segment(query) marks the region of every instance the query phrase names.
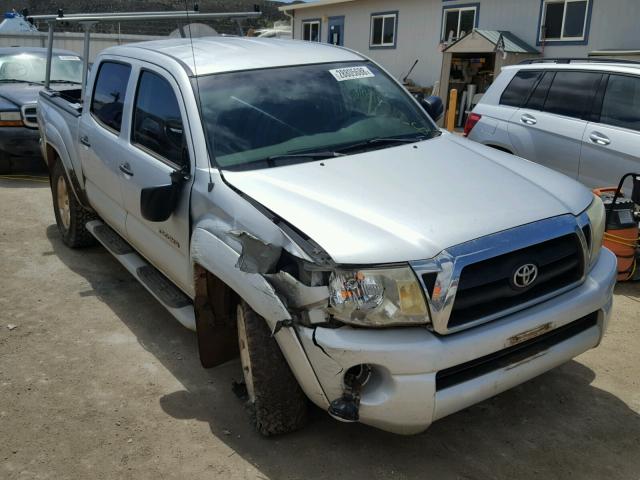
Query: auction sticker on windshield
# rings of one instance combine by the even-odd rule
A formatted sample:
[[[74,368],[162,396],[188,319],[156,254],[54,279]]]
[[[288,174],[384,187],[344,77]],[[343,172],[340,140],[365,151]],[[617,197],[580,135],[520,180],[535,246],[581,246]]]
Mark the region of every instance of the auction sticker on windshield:
[[[339,81],[352,80],[364,78],[370,78],[375,76],[368,67],[364,66],[359,66],[355,67],[350,67],[328,70],[333,75],[335,79]]]
[[[80,57],[74,56],[62,56],[62,55],[58,57],[58,58],[63,61],[80,61]]]

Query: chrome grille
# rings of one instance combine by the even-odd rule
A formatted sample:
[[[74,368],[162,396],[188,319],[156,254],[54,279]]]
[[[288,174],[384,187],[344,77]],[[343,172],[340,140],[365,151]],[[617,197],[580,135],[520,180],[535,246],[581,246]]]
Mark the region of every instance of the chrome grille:
[[[410,262],[422,284],[429,306],[433,330],[441,334],[451,333],[500,318],[549,299],[573,288],[582,282],[585,276],[585,267],[588,263],[588,219],[585,213],[576,218],[572,215],[564,215],[532,223],[483,237],[449,248],[431,260]],[[510,281],[516,269],[525,264],[534,264],[538,270],[538,279],[526,288],[518,288]]]
[[[21,111],[23,120],[23,122],[27,128],[38,128],[37,117],[37,108],[35,104],[31,104],[29,105],[25,105],[21,107]]]

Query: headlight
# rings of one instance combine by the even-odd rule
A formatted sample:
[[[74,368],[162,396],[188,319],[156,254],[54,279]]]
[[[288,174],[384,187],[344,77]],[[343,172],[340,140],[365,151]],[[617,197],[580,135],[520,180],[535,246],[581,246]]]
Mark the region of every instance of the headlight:
[[[23,126],[22,118],[20,112],[16,111],[5,111],[0,113],[0,126],[8,126],[12,127],[19,126]]]
[[[599,197],[594,195],[594,199],[586,211],[590,224],[590,236],[589,269],[597,262],[599,255],[602,246],[606,220],[606,215],[604,205],[602,201]]]
[[[397,268],[362,270],[339,270],[332,273],[329,281],[330,297],[330,312],[338,319],[346,323],[365,326],[380,326],[425,324],[429,322],[428,313],[422,289],[410,267]]]

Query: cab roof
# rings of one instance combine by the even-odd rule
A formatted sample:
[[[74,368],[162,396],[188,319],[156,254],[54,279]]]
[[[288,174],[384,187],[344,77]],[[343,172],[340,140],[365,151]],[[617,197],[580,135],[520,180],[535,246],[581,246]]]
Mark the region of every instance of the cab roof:
[[[320,43],[281,39],[213,36],[190,39],[167,39],[136,43],[106,49],[104,53],[113,55],[124,54],[144,58],[145,53],[152,51],[174,58],[189,70],[188,74],[201,76],[215,73],[319,63],[361,61],[366,59],[350,50]]]

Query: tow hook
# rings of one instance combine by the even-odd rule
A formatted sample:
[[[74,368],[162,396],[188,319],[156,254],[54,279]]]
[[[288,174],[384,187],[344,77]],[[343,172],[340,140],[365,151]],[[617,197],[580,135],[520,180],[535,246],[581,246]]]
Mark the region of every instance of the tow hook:
[[[344,390],[342,396],[332,401],[328,409],[328,413],[337,420],[348,423],[359,422],[360,393],[370,378],[372,371],[371,366],[364,364],[360,364],[352,367],[348,369],[344,377]]]

